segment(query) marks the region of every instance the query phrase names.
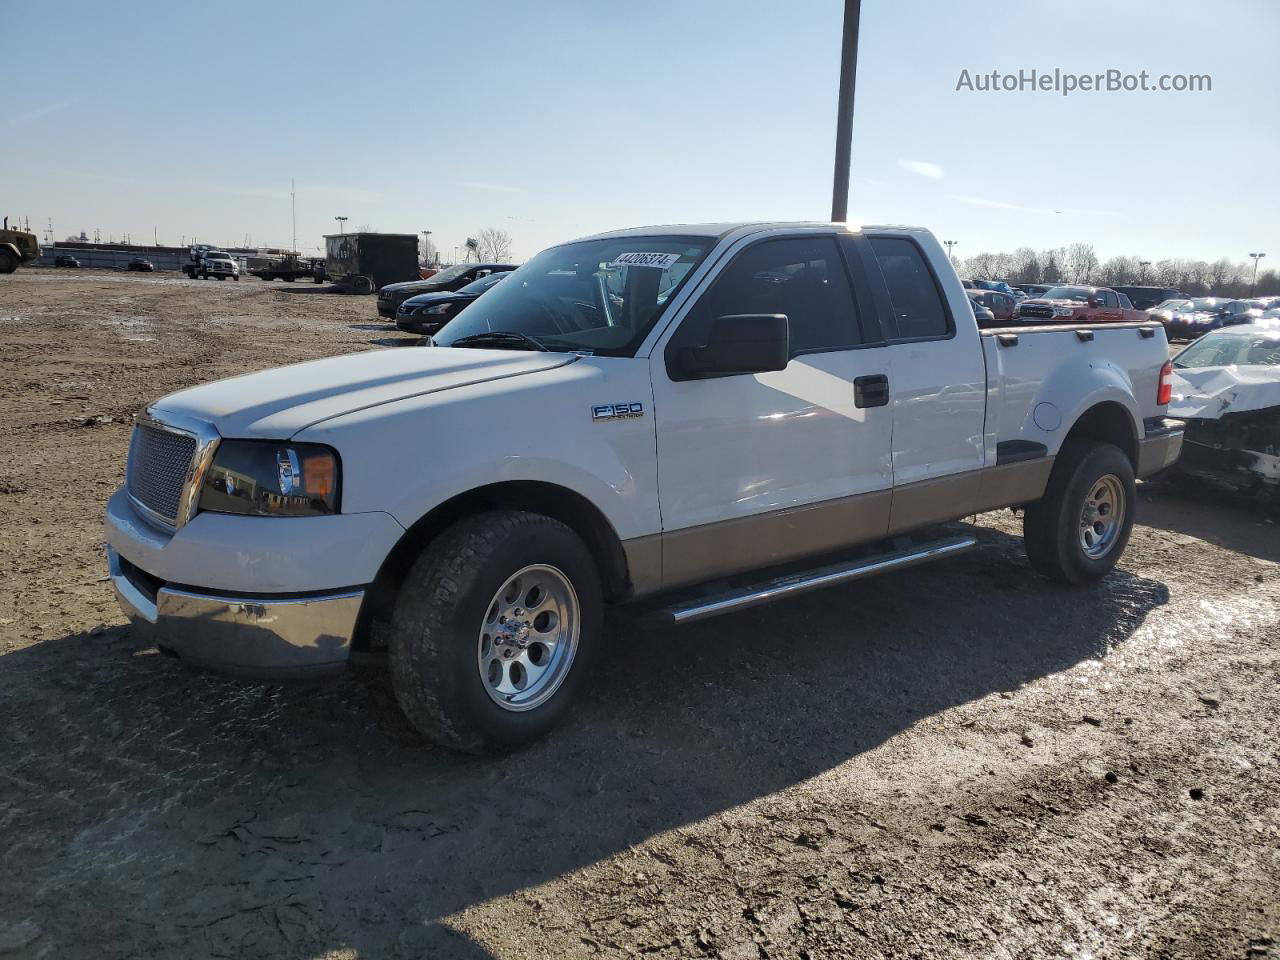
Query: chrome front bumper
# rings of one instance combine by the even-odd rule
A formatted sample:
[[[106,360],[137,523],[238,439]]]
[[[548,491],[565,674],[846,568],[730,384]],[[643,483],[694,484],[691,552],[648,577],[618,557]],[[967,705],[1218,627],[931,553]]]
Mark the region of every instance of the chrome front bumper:
[[[134,625],[155,638],[156,644],[193,665],[232,674],[269,679],[317,676],[341,671],[346,665],[364,592],[360,589],[318,595],[239,597],[182,589],[155,582],[108,546],[107,554],[110,577],[120,604]]]

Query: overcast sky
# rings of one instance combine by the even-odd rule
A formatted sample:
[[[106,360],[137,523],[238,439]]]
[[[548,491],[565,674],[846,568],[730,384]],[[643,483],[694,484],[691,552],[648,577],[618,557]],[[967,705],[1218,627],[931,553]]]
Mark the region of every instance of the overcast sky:
[[[0,0],[6,91],[0,109],[0,209],[60,238],[81,231],[159,240],[288,246],[290,239],[290,177],[296,178],[298,246],[312,253],[343,214],[348,226],[407,233],[429,229],[445,252],[484,226],[506,229],[521,260],[557,241],[618,226],[711,220],[828,218],[842,9],[841,0],[648,0],[641,2],[351,3],[199,4]],[[851,220],[917,224],[958,242],[956,254],[1087,241],[1101,254],[1242,259],[1260,249],[1280,260],[1280,3],[1269,0],[1099,2],[864,0],[854,133]],[[961,74],[1042,70],[1210,74],[1211,93],[957,92]]]

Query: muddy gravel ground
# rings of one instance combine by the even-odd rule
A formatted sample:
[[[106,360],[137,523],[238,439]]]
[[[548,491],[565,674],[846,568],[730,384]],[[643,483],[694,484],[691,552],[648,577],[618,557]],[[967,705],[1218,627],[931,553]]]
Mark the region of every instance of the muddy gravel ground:
[[[374,319],[373,300],[325,294],[316,286],[26,269],[0,281],[0,956],[45,957],[695,957],[1280,957],[1280,527],[1207,491],[1169,495],[1143,485],[1138,525],[1120,569],[1092,589],[1057,589],[1032,574],[1022,553],[1019,521],[1006,512],[977,518],[981,547],[969,556],[678,630],[642,630],[619,614],[610,621],[606,662],[571,720],[547,740],[504,760],[455,757],[422,742],[399,715],[382,673],[366,668],[322,685],[258,685],[193,673],[131,636],[105,582],[99,523],[106,497],[121,480],[131,415],[150,399],[190,384],[286,362],[413,341]]]

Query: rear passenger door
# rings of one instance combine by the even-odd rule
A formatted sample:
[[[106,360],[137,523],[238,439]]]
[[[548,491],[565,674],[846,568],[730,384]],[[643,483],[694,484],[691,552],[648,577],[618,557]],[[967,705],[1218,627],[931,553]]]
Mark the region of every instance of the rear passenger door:
[[[894,488],[890,533],[964,515],[977,500],[980,470],[984,463],[983,437],[986,405],[986,369],[976,325],[969,316],[953,315],[954,305],[927,260],[921,242],[937,243],[931,237],[875,236],[853,236],[849,242],[866,277],[890,352],[892,373],[889,386],[893,418],[892,448]]]

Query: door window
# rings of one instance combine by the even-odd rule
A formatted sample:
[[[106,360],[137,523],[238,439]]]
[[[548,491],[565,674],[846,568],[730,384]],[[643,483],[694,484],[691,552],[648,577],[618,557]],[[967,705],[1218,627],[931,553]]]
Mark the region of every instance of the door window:
[[[788,317],[791,355],[851,348],[862,342],[855,306],[844,264],[833,237],[794,237],[757,243],[739,254],[698,301],[672,342],[682,346],[706,343],[710,329],[717,317],[739,314],[784,314]]]

